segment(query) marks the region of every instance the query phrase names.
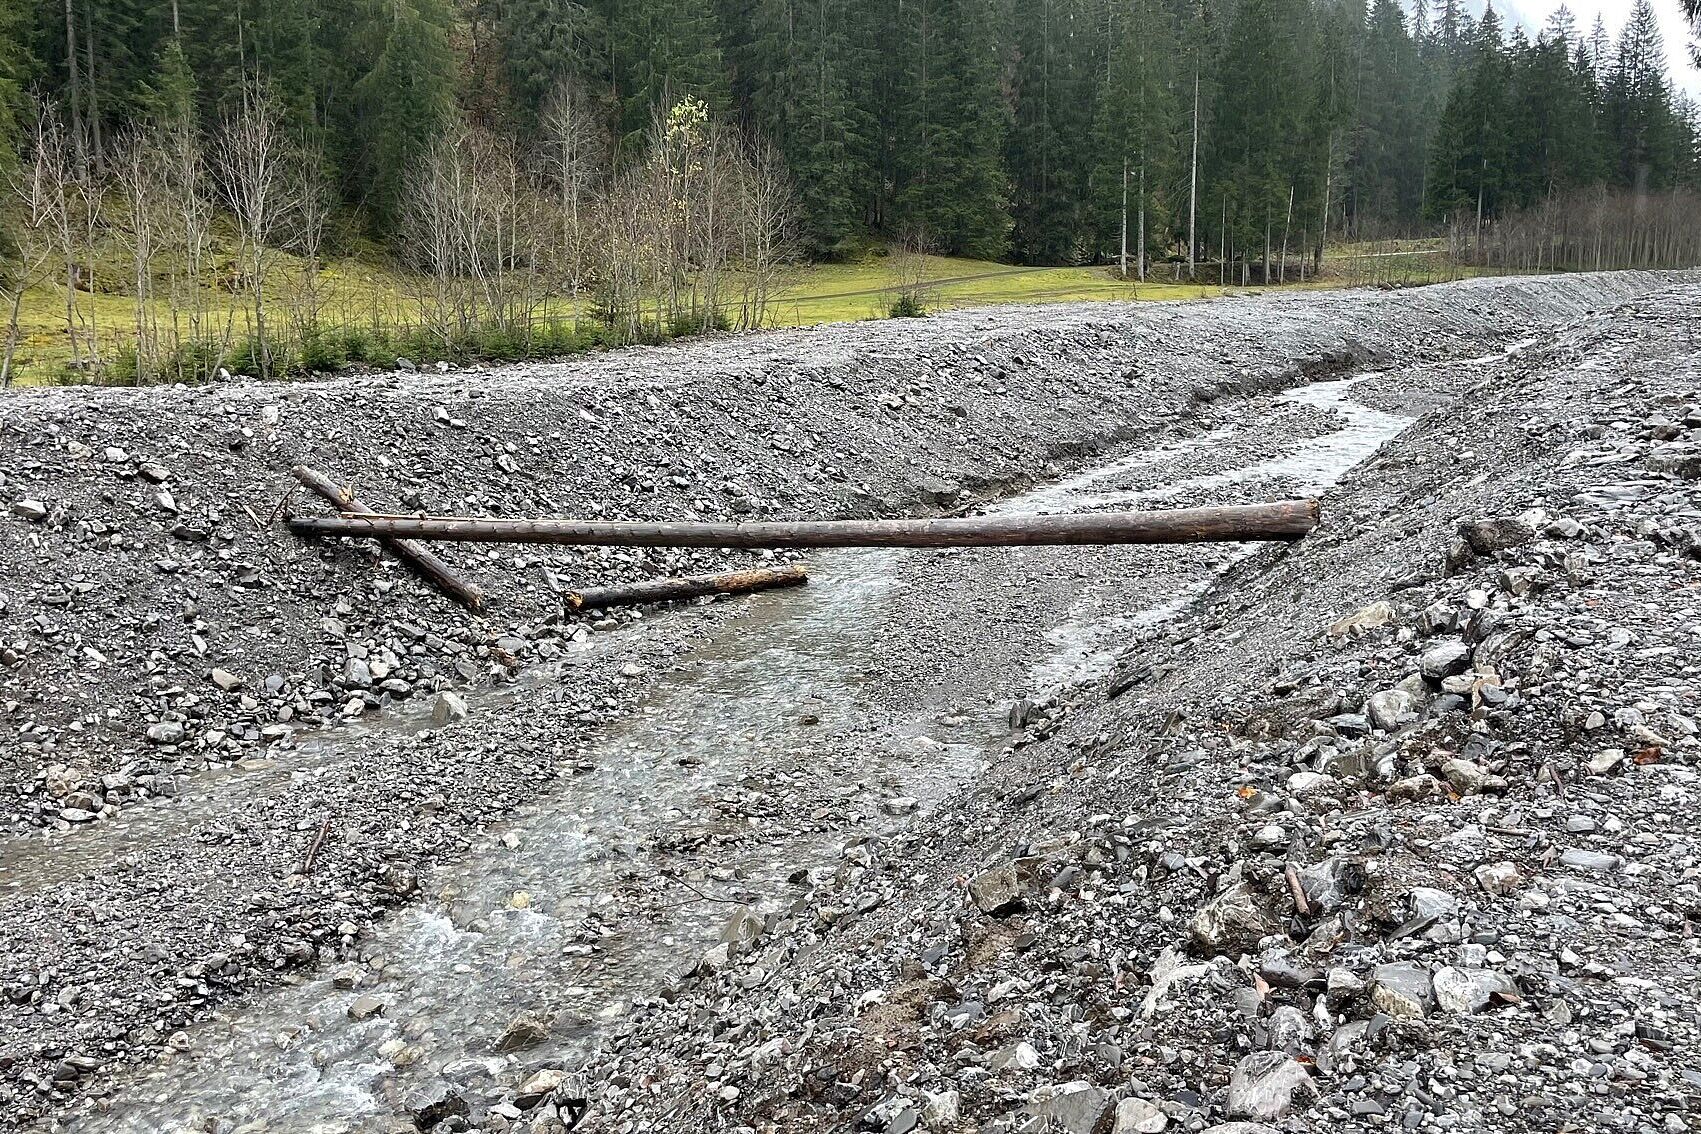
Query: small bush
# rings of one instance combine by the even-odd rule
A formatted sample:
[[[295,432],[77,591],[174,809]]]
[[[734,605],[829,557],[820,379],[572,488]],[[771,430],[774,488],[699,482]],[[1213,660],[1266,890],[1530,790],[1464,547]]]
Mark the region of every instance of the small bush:
[[[919,318],[926,317],[928,313],[919,295],[911,291],[904,291],[891,303],[888,309],[888,317],[893,319],[906,318]]]

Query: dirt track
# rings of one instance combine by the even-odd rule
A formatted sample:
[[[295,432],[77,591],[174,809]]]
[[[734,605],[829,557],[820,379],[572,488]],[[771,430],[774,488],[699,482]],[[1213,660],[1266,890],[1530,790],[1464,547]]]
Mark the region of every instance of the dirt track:
[[[1627,326],[1660,336],[1685,308],[1678,293],[1571,331],[1537,371],[1521,359],[1422,369],[1425,359],[1490,357],[1503,344],[1670,281],[1614,278],[1464,284],[1398,295],[1312,296],[1166,308],[1093,307],[981,313],[641,352],[533,371],[198,391],[38,391],[0,401],[9,518],[0,528],[8,725],[16,721],[14,838],[0,854],[7,1007],[0,1031],[17,1117],[110,1106],[139,1130],[191,1113],[271,1115],[282,1130],[313,1116],[377,1130],[429,1118],[547,1127],[575,1090],[570,1081],[515,1102],[523,1080],[574,1069],[606,1032],[599,1014],[695,967],[732,906],[786,898],[799,871],[821,957],[782,966],[741,956],[600,1055],[691,1099],[678,1128],[839,1122],[878,1104],[877,1130],[902,1116],[870,1078],[786,1079],[825,1049],[770,980],[838,1006],[813,965],[867,966],[865,983],[927,981],[890,952],[892,919],[961,918],[955,845],[990,838],[977,823],[1066,830],[1093,763],[1146,740],[1125,721],[1233,692],[1295,650],[1315,655],[1314,622],[1425,574],[1450,519],[1425,501],[1485,490],[1434,455],[1463,445],[1459,421],[1474,422],[1509,512],[1541,455],[1516,449],[1521,432],[1485,414],[1501,402],[1530,422],[1599,393],[1570,367]],[[1265,464],[1341,427],[1338,407],[1269,399],[1267,391],[1372,365],[1391,374],[1352,388],[1354,402],[1393,412],[1438,406],[1423,461],[1367,479],[1302,551],[996,552],[830,559],[802,606],[782,595],[594,629],[560,615],[549,581],[705,567],[723,557],[458,556],[504,603],[487,620],[466,617],[390,566],[257,531],[298,458],[325,465],[384,503],[458,511],[760,516],[939,509],[1155,448],[1054,498],[1073,508],[1134,499],[1227,500],[1295,490],[1314,469]],[[1230,812],[1191,779],[1219,750],[1152,739],[1150,751],[1178,756],[1200,832],[1141,871],[1190,881],[1171,904],[1181,923],[1208,897]],[[754,999],[716,1074],[655,1052],[701,1044],[679,1014],[709,1004],[729,980]],[[949,1085],[978,1122],[1045,1101],[1067,1066],[987,1092],[927,1053],[935,1093]],[[1097,704],[1142,659],[1203,642],[1224,669],[1177,670],[1115,708]],[[1157,916],[1121,946],[1139,986],[1161,951]],[[469,686],[469,719],[427,729],[437,691]],[[618,1125],[636,1099],[598,1091],[591,1121]],[[501,1059],[492,1050],[529,1013],[543,1034]],[[1513,392],[1450,403],[1479,372]],[[1215,1073],[1202,1063],[1190,1081],[1209,1117]],[[891,1033],[929,1053],[922,1014]],[[1263,612],[1225,632],[1221,606]],[[776,1038],[777,1063],[748,1054]],[[964,931],[998,940],[999,920]],[[297,872],[324,830],[311,875]],[[1232,1065],[1238,1039],[1209,1059]]]

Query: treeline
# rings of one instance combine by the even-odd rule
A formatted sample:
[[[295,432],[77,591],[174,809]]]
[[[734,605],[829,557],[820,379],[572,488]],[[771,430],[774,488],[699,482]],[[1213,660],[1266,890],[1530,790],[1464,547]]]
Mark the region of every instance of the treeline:
[[[320,154],[338,206],[331,237],[367,231],[392,240],[400,229],[406,179],[445,137],[469,128],[532,151],[551,107],[569,99],[587,110],[609,178],[645,152],[654,118],[687,97],[775,149],[797,188],[801,234],[812,257],[844,256],[873,241],[909,238],[937,251],[1037,263],[1225,257],[1258,274],[1283,245],[1317,254],[1326,236],[1392,235],[1466,212],[1487,219],[1564,191],[1598,185],[1653,191],[1696,181],[1696,112],[1669,84],[1650,0],[1635,0],[1622,29],[1580,29],[1563,9],[1534,39],[1489,12],[1475,20],[1450,0],[1128,0],[241,0],[0,0],[0,126],[15,147],[24,125],[18,96],[33,88],[58,103],[77,151],[102,164],[128,127],[185,109],[210,132],[257,81],[278,111],[280,132]]]

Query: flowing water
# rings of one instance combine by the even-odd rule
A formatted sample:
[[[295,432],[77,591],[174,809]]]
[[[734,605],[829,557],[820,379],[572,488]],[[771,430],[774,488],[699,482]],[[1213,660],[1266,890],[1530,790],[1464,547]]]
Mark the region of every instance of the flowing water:
[[[923,719],[875,724],[863,661],[895,646],[882,628],[881,612],[904,588],[910,551],[839,551],[815,559],[809,588],[751,597],[745,612],[631,716],[602,733],[577,776],[438,875],[434,896],[394,915],[375,935],[375,959],[353,989],[334,971],[255,996],[191,1030],[186,1047],[139,1082],[122,1086],[113,1109],[72,1128],[91,1130],[342,1130],[359,1128],[373,1116],[404,1113],[444,1082],[475,1095],[514,1060],[494,1052],[498,1039],[520,1012],[549,1020],[549,1039],[523,1059],[572,1067],[628,1002],[695,965],[736,902],[783,896],[798,865],[832,866],[846,830],[800,812],[791,795],[844,800],[871,778],[923,807],[978,772],[1009,738],[992,719],[950,729]],[[1117,489],[1117,481],[1232,439],[1234,426],[1133,456],[999,505],[1004,513],[1143,506],[1191,490],[1268,480],[1301,492],[1323,490],[1409,422],[1351,401],[1352,379],[1299,388],[1284,399],[1339,413],[1345,427],[1246,466],[1146,488]],[[1033,659],[1030,676],[1036,688],[1082,682],[1106,670],[1134,632],[1174,616],[1253,546],[1194,559],[1169,593],[1143,610],[1077,611],[1048,629],[1049,655]],[[707,841],[714,866],[674,881],[657,882],[669,850]],[[833,751],[851,764],[820,767],[811,758],[830,735],[867,741]],[[356,1020],[349,1009],[361,994],[376,998],[383,1011]],[[192,800],[179,799],[159,810],[192,811]]]

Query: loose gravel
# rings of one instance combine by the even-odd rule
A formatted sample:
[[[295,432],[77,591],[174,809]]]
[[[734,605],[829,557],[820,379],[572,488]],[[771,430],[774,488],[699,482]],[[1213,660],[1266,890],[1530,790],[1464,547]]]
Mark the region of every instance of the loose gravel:
[[[594,740],[738,616],[736,603],[694,607],[663,618],[563,612],[558,591],[575,583],[717,568],[749,557],[695,552],[446,551],[499,602],[471,616],[369,550],[298,543],[274,522],[294,462],[322,466],[376,505],[464,514],[683,518],[884,515],[963,508],[1113,454],[1194,439],[1193,478],[1327,431],[1314,412],[1270,407],[1267,392],[1370,366],[1366,403],[1435,411],[1330,499],[1326,529],[1294,549],[1231,562],[1202,602],[1109,653],[1108,676],[1014,702],[1010,753],[934,806],[879,805],[892,832],[853,839],[840,866],[753,904],[718,955],[680,967],[664,997],[644,997],[590,1068],[518,1066],[533,1081],[397,1109],[410,1127],[562,1130],[581,1110],[594,1129],[1015,1129],[1198,1128],[1232,1118],[1499,1129],[1592,1105],[1602,1121],[1678,1130],[1695,1083],[1693,946],[1692,711],[1681,651],[1693,636],[1695,375],[1685,365],[1693,292],[1667,278],[1625,275],[1450,285],[1408,293],[1298,296],[1160,308],[1105,306],[981,312],[623,353],[568,365],[273,386],[13,393],[0,402],[0,726],[10,730],[0,869],[0,1097],[13,1124],[122,1100],[124,1076],[196,1042],[186,1028],[259,989],[349,961],[515,807],[566,794]],[[862,713],[889,711],[877,690],[912,686],[901,711],[952,711],[947,687],[1012,686],[1037,653],[1017,611],[992,628],[956,620],[949,654],[893,637]],[[988,575],[1074,602],[1093,572],[1061,589],[1053,576]],[[963,554],[928,558],[927,582],[986,573]],[[1469,367],[1421,367],[1523,339],[1522,354]],[[775,786],[782,808],[819,805],[826,784]],[[1224,462],[1213,432],[1240,426],[1245,459]]]

